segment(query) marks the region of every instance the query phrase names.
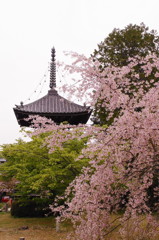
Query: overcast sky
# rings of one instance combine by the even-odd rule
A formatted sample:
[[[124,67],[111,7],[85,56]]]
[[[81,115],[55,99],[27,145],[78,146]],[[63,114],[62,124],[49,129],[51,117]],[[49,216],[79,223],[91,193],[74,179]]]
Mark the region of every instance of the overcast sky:
[[[50,51],[54,45],[56,49],[56,59],[60,61],[64,59],[63,51],[75,51],[89,56],[101,41],[115,28],[123,28],[129,24],[139,24],[143,21],[150,29],[154,29],[159,32],[159,0],[66,0],[0,0],[0,144],[10,143],[14,143],[16,139],[21,138],[20,128],[16,120],[13,110],[14,105],[29,98],[43,78],[48,68],[48,63],[50,60]],[[49,78],[47,83],[49,87]],[[44,91],[43,95],[47,94]]]

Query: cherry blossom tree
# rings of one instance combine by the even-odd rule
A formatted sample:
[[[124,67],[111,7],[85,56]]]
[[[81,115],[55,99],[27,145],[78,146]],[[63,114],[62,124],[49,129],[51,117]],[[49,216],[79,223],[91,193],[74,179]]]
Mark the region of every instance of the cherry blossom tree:
[[[107,66],[113,65],[114,66],[127,66],[129,63],[129,59],[134,57],[137,55],[142,56],[146,56],[151,53],[155,53],[158,57],[159,52],[158,50],[159,42],[159,38],[156,30],[152,30],[150,31],[148,27],[147,28],[143,22],[139,25],[134,25],[130,24],[123,29],[115,29],[100,43],[98,45],[97,49],[94,50],[93,57],[100,62],[100,67],[101,72]],[[113,122],[113,118],[107,120],[107,116],[110,113],[103,108],[102,107],[102,102],[103,101],[99,100],[94,109],[92,118],[93,122],[100,124],[110,124]],[[133,77],[129,90],[125,93],[132,94],[132,90],[136,89],[136,86],[134,84],[135,79]],[[141,70],[140,65],[135,67],[136,74],[142,75],[142,68]],[[119,109],[116,109],[114,113],[114,117],[118,116]],[[152,74],[148,76],[150,79],[155,78],[152,71]],[[148,81],[148,77],[144,79],[144,76],[142,76],[142,80]],[[144,88],[148,90],[151,86]]]
[[[118,239],[127,239],[128,221],[133,226],[132,239],[153,239],[157,233],[157,223],[152,215],[154,211],[158,213],[159,185],[159,103],[159,60],[157,56],[151,55],[144,57],[137,56],[129,61],[128,66],[118,67],[106,67],[103,72],[98,71],[98,62],[93,62],[92,58],[88,58],[73,53],[72,56],[76,58],[73,64],[64,67],[71,73],[80,73],[80,78],[75,88],[68,88],[72,91],[76,90],[78,97],[82,96],[87,98],[92,107],[96,104],[97,100],[101,99],[103,108],[109,110],[109,117],[112,117],[116,108],[120,109],[118,116],[114,120],[111,126],[86,126],[82,125],[76,126],[48,124],[44,123],[43,127],[37,127],[32,134],[37,134],[48,131],[52,132],[47,141],[50,151],[54,150],[57,145],[62,147],[62,143],[69,139],[77,138],[81,139],[85,137],[89,139],[86,147],[78,158],[85,158],[89,159],[90,166],[83,169],[82,174],[75,179],[66,190],[65,198],[67,199],[64,206],[56,207],[56,202],[52,209],[54,211],[60,211],[61,215],[61,219],[71,219],[75,230],[72,239],[85,240],[92,240],[111,239],[112,232],[117,228],[119,232]],[[136,88],[131,96],[125,93],[130,89],[132,79],[136,79],[134,81]],[[142,69],[143,79],[138,74],[137,76],[134,68],[140,64]],[[149,77],[153,71],[156,79],[149,79],[149,81],[145,81],[145,77]],[[147,223],[148,228],[143,228],[143,221]],[[38,124],[36,119],[33,124]],[[121,209],[123,214],[118,214]],[[149,88],[149,91],[145,91],[145,88]],[[143,234],[144,238],[139,237]]]

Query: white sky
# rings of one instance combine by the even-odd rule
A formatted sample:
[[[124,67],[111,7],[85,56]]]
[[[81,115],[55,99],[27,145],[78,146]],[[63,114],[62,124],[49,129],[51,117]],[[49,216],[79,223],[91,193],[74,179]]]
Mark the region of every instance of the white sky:
[[[0,0],[0,144],[11,143],[20,137],[20,129],[13,111],[14,105],[26,100],[34,90],[37,84],[41,81],[50,60],[50,52],[53,45],[56,49],[56,59],[68,61],[64,58],[63,51],[75,51],[79,53],[83,53],[89,56],[101,41],[115,28],[123,28],[129,24],[139,24],[143,21],[150,29],[154,29],[159,32],[159,0],[79,0]],[[47,84],[49,85],[49,78]]]

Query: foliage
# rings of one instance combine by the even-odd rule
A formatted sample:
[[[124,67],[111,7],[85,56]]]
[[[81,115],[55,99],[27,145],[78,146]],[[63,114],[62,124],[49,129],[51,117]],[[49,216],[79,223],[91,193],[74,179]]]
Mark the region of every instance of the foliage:
[[[3,158],[2,152],[0,150],[0,158]]]
[[[16,195],[20,195],[26,197],[31,194],[39,194],[42,196],[46,196],[54,198],[58,194],[62,194],[71,181],[80,173],[82,166],[86,164],[86,161],[75,162],[75,159],[78,155],[85,144],[86,140],[84,139],[80,141],[76,139],[63,143],[63,149],[57,148],[54,152],[50,153],[48,148],[45,143],[45,139],[50,134],[46,133],[32,138],[31,142],[25,142],[19,139],[16,144],[11,144],[3,145],[3,149],[2,152],[7,162],[0,166],[1,178],[4,181],[8,181],[12,179],[16,179]]]
[[[148,238],[153,228],[153,233],[157,235],[158,227],[154,217],[151,215],[154,210],[158,215],[159,185],[158,187],[159,173],[159,146],[158,142],[159,136],[159,59],[155,54],[141,57],[132,58],[127,66],[121,67],[109,66],[102,71],[99,71],[98,62],[94,62],[90,57],[88,60],[83,56],[73,55],[77,58],[72,65],[65,67],[72,72],[81,72],[81,84],[77,85],[81,93],[88,93],[90,98],[90,103],[93,107],[99,99],[102,101],[102,107],[107,109],[110,113],[111,118],[116,108],[121,109],[120,113],[111,126],[84,126],[72,127],[71,131],[63,127],[63,132],[62,137],[58,138],[50,137],[48,144],[54,148],[60,145],[68,139],[89,137],[87,148],[83,149],[82,154],[78,158],[86,158],[90,159],[90,166],[84,168],[81,174],[71,183],[67,189],[65,197],[67,200],[63,207],[52,207],[53,211],[61,211],[61,218],[71,219],[75,228],[75,234],[72,239],[84,240],[88,239],[95,240],[103,239],[108,236],[115,229],[119,229],[124,234],[125,227],[128,222],[140,216],[145,216],[147,222],[151,229],[144,236]],[[129,75],[137,80],[134,83],[133,96],[125,93],[129,89],[131,82]],[[117,219],[112,220],[112,214],[116,214],[121,208],[122,203],[124,206],[124,214]],[[143,72],[143,78],[139,77],[134,70],[134,69],[140,65]],[[141,224],[135,225],[136,239],[140,239],[140,232]],[[51,127],[46,126],[45,128],[35,130],[34,135],[40,131],[44,132]],[[150,78],[152,71],[155,77],[149,81],[145,81],[145,77]],[[56,131],[61,133],[61,127],[56,126]],[[117,81],[121,84],[121,88],[118,87]],[[90,94],[90,89],[96,90]],[[153,196],[153,205],[150,204],[152,199]],[[145,91],[146,86],[149,90]]]
[[[159,38],[156,31],[154,30],[149,31],[149,30],[148,26],[147,28],[144,23],[139,24],[141,25],[134,25],[130,24],[123,29],[115,29],[98,45],[98,49],[94,51],[93,55],[94,59],[99,61],[100,63],[100,69],[103,69],[108,66],[112,65],[117,67],[118,66],[120,67],[128,65],[130,61],[129,58],[132,58],[138,55],[138,56],[145,57],[151,53],[152,54],[154,53],[158,55],[159,43]]]
[[[37,198],[29,199],[25,199],[21,198],[21,199],[13,201],[11,209],[11,215],[15,217],[43,217],[49,213],[50,213],[49,205],[52,203],[52,200],[50,199]]]
[[[123,29],[115,29],[98,45],[98,49],[94,51],[93,57],[95,61],[99,61],[99,68],[102,72],[106,66],[114,66],[119,67],[130,66],[131,58],[138,57],[145,57],[151,54],[155,54],[159,57],[159,37],[155,30],[149,31],[149,27],[148,29],[143,23],[139,25],[134,25],[130,24]],[[116,82],[119,88],[121,88],[124,93],[130,96],[134,95],[134,90],[139,92],[139,89],[143,87],[146,93],[150,88],[154,86],[153,84],[145,85],[151,82],[151,79],[158,81],[157,80],[153,71],[148,75],[150,76],[145,76],[142,68],[142,64],[137,64],[133,70],[137,73],[132,78],[132,75],[128,73],[127,76],[130,80],[129,88],[125,89],[117,77]],[[95,105],[94,110],[93,119],[92,117],[93,122],[97,123],[110,125],[114,120],[114,118],[118,116],[120,110],[119,108],[115,109],[113,116],[109,120],[109,111],[102,106],[104,99],[102,100],[100,97]],[[136,81],[137,83],[139,78],[142,82],[144,79],[144,85],[136,85]]]

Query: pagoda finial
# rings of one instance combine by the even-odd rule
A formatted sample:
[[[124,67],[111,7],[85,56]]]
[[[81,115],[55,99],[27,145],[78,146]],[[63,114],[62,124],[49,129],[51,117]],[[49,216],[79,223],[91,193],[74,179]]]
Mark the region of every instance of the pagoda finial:
[[[55,50],[54,46],[51,50],[51,56],[50,71],[50,88],[52,89],[56,87],[56,70],[55,55]]]

